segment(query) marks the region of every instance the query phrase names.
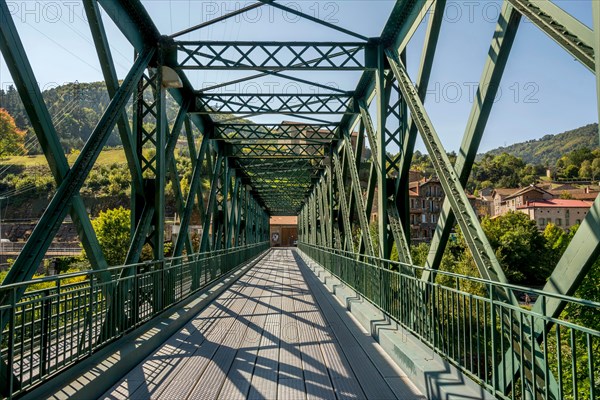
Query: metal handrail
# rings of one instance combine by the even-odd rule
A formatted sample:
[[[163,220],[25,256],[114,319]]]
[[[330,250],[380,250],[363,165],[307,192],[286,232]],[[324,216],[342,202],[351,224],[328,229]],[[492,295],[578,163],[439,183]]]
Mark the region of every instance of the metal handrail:
[[[379,258],[361,255],[300,242],[299,247],[303,258],[309,263],[316,262],[357,292],[442,357],[495,396],[502,399],[530,398],[547,399],[572,399],[595,398],[594,393],[600,393],[600,371],[597,364],[600,359],[600,332],[596,326],[586,326],[580,321],[564,315],[557,317],[545,315],[537,310],[501,301],[493,294],[498,290],[513,290],[566,301],[568,309],[580,311],[578,315],[600,315],[600,303],[514,285],[495,282],[445,271],[435,271],[438,279],[422,280],[419,273],[429,269]]]
[[[269,248],[269,241],[239,247],[123,266],[114,266],[102,271],[84,271],[34,279],[26,282],[0,286],[0,293],[10,302],[0,307],[0,313],[8,318],[8,324],[0,333],[0,360],[3,373],[14,377],[9,382],[9,398],[24,392],[33,386],[39,384],[136,328],[230,272],[258,256]],[[17,292],[24,287],[42,283],[55,284],[49,288],[28,292],[17,301]],[[66,279],[86,277],[85,281],[65,284]]]

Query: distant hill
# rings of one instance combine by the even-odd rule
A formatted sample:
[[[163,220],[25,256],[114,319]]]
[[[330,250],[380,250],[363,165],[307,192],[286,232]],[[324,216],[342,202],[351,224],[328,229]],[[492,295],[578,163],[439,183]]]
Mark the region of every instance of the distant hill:
[[[592,149],[599,147],[598,124],[593,123],[576,129],[553,135],[545,135],[540,139],[528,141],[494,149],[485,154],[498,155],[503,153],[507,153],[523,159],[528,164],[540,164],[544,166],[554,166],[559,158],[568,153],[575,150],[586,147]],[[482,158],[484,154],[479,154],[478,161]]]
[[[42,94],[46,103],[65,153],[69,153],[73,149],[81,149],[108,106],[110,100],[104,82],[79,83],[75,82],[62,85],[44,90]],[[29,119],[16,89],[11,85],[4,89],[0,88],[0,108],[6,109],[15,120],[17,127],[27,132],[28,148],[29,154],[41,154],[41,149],[35,140],[30,140],[34,136]],[[171,96],[167,96],[166,113],[168,120],[172,122],[178,113],[179,107]],[[122,144],[115,129],[107,142],[107,146],[116,146]],[[213,115],[213,120],[231,119],[230,114]],[[131,118],[132,102],[130,98],[127,108],[129,118]],[[241,118],[232,122],[246,121]],[[144,96],[151,96],[147,92]]]

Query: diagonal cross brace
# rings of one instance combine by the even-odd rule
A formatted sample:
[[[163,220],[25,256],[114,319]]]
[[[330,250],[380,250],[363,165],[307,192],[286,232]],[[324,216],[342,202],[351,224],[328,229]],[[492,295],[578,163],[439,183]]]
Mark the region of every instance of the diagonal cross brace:
[[[13,281],[23,281],[31,279],[60,226],[73,200],[79,191],[110,134],[137,83],[154,54],[154,49],[149,48],[140,55],[91,135],[73,166],[59,186],[54,196],[9,273],[13,276]],[[7,313],[3,312],[1,318],[1,326],[5,325],[8,319]],[[17,299],[21,297],[25,290],[25,286],[17,291]],[[1,304],[6,304],[10,300],[4,296],[0,300]]]
[[[0,1],[0,49],[12,76],[16,87],[18,91],[56,183],[60,185],[69,171],[69,166],[55,129],[52,123],[52,119],[45,104],[34,73],[5,1]],[[107,265],[99,245],[81,196],[77,195],[72,198],[71,216],[87,255],[94,270],[99,271],[106,269]],[[3,283],[7,284],[21,282],[15,272],[9,272]],[[111,280],[110,274],[102,273],[97,276],[103,283]]]

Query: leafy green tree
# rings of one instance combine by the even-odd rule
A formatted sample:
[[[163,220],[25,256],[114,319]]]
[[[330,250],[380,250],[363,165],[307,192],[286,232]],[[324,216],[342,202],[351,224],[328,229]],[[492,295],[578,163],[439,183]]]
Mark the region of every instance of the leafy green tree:
[[[569,191],[565,190],[563,191],[562,191],[559,197],[561,199],[572,199],[573,197],[571,193]]]
[[[593,174],[592,167],[592,163],[590,160],[586,160],[584,161],[583,161],[579,170],[579,176],[582,180],[583,179],[591,178]]]
[[[568,244],[570,240],[569,233],[552,223],[547,224],[543,233],[546,243],[548,262],[552,265],[556,265],[562,255]]]
[[[579,168],[575,165],[570,165],[565,168],[564,175],[567,178],[575,178],[578,176],[579,172]]]
[[[589,148],[585,147],[575,150],[568,154],[568,158],[571,165],[580,166],[584,161],[589,160],[589,161],[593,160],[594,156]]]
[[[108,264],[112,266],[115,265],[122,265],[126,257],[130,240],[130,210],[119,207],[120,208],[105,210],[107,211],[100,212],[99,216],[92,221],[92,225],[97,235],[100,246]]]
[[[24,144],[25,132],[17,128],[14,118],[4,109],[0,109],[0,156],[17,155],[23,154],[25,150]]]
[[[600,158],[595,158],[592,162],[591,166],[592,168],[592,179],[596,180],[595,179],[600,176]]]
[[[516,157],[506,153],[495,156],[486,154],[473,173],[474,179],[479,182],[490,181],[494,186],[505,187],[519,187],[522,183],[522,172],[526,166],[522,159]],[[535,172],[533,166],[530,170],[526,171],[527,180],[531,181],[536,179],[531,177]]]
[[[495,219],[483,218],[482,226],[508,279],[513,283],[539,284],[545,282],[553,267],[547,262],[546,251],[546,241],[537,228],[536,222],[532,220],[524,213],[512,211]]]
[[[429,249],[429,245],[425,243],[421,243],[417,245],[412,245],[410,246],[412,260],[414,265],[420,266],[424,267],[428,256]]]

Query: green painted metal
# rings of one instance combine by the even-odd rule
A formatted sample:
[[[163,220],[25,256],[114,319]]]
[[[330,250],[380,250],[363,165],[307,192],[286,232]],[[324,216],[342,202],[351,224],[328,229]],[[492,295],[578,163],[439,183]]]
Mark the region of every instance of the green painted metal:
[[[19,36],[7,5],[4,1],[0,1],[0,49],[11,74],[37,138],[43,151],[51,172],[57,184],[61,184],[69,171],[69,166],[55,129],[52,123],[52,119],[45,104],[34,73]],[[98,270],[106,269],[107,264],[101,251],[83,202],[79,196],[75,195],[71,200],[72,207],[71,216],[81,240],[82,244],[88,255],[93,269]],[[20,278],[12,276],[6,283],[17,282]],[[108,279],[108,275],[103,275]]]
[[[129,265],[108,268],[108,272],[113,278],[109,282],[99,279],[100,271],[88,271],[72,274],[48,277],[0,287],[0,296],[14,299],[27,287],[34,283],[52,284],[51,288],[27,293],[21,302],[13,301],[13,314],[8,325],[2,332],[4,338],[11,333],[12,347],[19,349],[11,358],[9,373],[16,375],[22,386],[10,392],[10,396],[16,396],[45,380],[52,378],[58,373],[77,364],[80,360],[118,338],[135,329],[172,306],[261,255],[269,246],[268,241],[231,249]],[[129,315],[128,325],[121,325],[122,314],[112,314],[110,304],[115,301],[104,296],[106,289],[119,286],[134,288],[135,296],[123,295],[116,304]],[[46,349],[53,349],[52,357],[43,358],[40,363],[29,363],[31,359],[39,354],[42,341]],[[66,278],[79,278],[84,280],[76,284],[64,285],[61,281]],[[99,335],[104,320],[111,335]],[[166,293],[166,289],[172,289],[172,295],[156,299],[154,295]],[[7,346],[2,344],[1,354],[6,358]],[[196,277],[198,281],[195,287],[191,285],[192,277]],[[79,305],[73,308],[65,308],[70,303]]]
[[[217,69],[252,70],[258,71],[269,70],[301,70],[305,69],[316,70],[365,70],[373,67],[368,65],[367,54],[369,50],[367,42],[247,42],[240,41],[232,42],[216,42],[206,41],[200,42],[180,41],[175,43],[176,48],[182,55],[177,68],[184,70],[192,70],[196,69],[205,70]]]
[[[98,4],[95,0],[84,0],[83,5],[90,28],[95,47],[97,52],[107,89],[110,97],[114,97],[119,87],[119,82],[109,44]],[[132,179],[132,184],[136,192],[142,192],[143,182],[142,173],[137,155],[134,151],[135,147],[132,142],[132,137],[128,119],[124,111],[117,124],[121,140]]]
[[[0,46],[60,189],[6,281],[2,317],[12,335],[17,328],[14,311],[32,298],[20,299],[21,281],[28,280],[69,208],[95,271],[87,293],[104,290],[105,314],[99,317],[101,337],[83,336],[77,341],[79,351],[92,351],[177,300],[180,293],[194,291],[218,273],[219,262],[207,269],[201,264],[206,257],[250,257],[257,253],[237,250],[242,244],[256,250],[269,240],[269,216],[298,215],[298,234],[304,251],[334,272],[498,397],[562,398],[562,370],[576,370],[578,359],[562,364],[559,354],[556,369],[549,371],[549,335],[573,349],[576,335],[585,335],[589,356],[598,334],[559,320],[562,310],[598,255],[600,214],[597,201],[531,312],[520,308],[512,286],[508,284],[463,190],[469,175],[522,16],[526,17],[599,77],[600,5],[592,1],[593,30],[550,1],[505,0],[461,147],[455,167],[451,165],[427,115],[425,97],[447,1],[443,0],[397,0],[380,36],[371,39],[274,1],[264,0],[168,36],[161,35],[140,0],[84,0],[84,6],[112,103],[71,171],[68,165],[5,2],[0,0]],[[132,238],[126,264],[136,264],[146,243],[154,250],[151,264],[122,267],[116,275],[101,274],[106,265],[78,192],[108,134],[117,123],[132,177]],[[353,38],[348,41],[295,42],[177,41],[178,37],[262,6],[277,8]],[[423,137],[446,197],[425,270],[411,266],[408,184],[410,164],[418,133]],[[457,221],[483,279],[462,277],[437,271],[448,237]],[[133,70],[119,87],[99,5],[139,54]],[[269,76],[317,87],[320,93],[232,93],[220,88]],[[170,180],[181,225],[174,247],[175,259],[164,258],[165,189]],[[308,71],[360,71],[362,75],[353,91],[336,89],[296,74]],[[407,45],[425,18],[429,20],[415,86],[405,71]],[[203,89],[192,87],[185,70],[256,71]],[[183,195],[175,155],[176,143],[184,128],[193,168],[188,195]],[[13,395],[26,388],[6,362],[0,385],[6,394]],[[194,215],[198,214],[202,228],[199,249],[195,249],[188,231]],[[275,114],[302,122],[255,123],[242,118]],[[165,108],[167,91],[181,107],[175,121],[167,121]],[[126,98],[137,88],[131,133],[125,112]],[[164,68],[173,69],[182,82],[172,85],[162,81]],[[57,367],[41,362],[40,381],[75,359]],[[463,284],[480,284],[485,295],[470,295],[460,289]],[[436,273],[456,279],[455,287],[436,285]],[[377,247],[372,239],[371,213],[377,205]],[[475,363],[466,352],[473,343],[485,361]],[[189,266],[190,287],[183,288],[179,273]],[[362,187],[360,174],[368,163],[367,187]],[[363,143],[369,144],[372,157],[363,161]],[[389,262],[394,243],[401,263]],[[587,364],[588,377],[595,375],[595,360]],[[50,328],[40,316],[44,341]],[[147,287],[135,280],[140,277],[156,283]],[[18,335],[5,348],[13,352]],[[40,354],[48,354],[48,344],[41,344]],[[571,384],[576,388],[586,384],[575,379]],[[396,156],[389,154],[390,146],[400,150]],[[93,329],[86,319],[81,329]],[[468,314],[465,305],[478,308]]]
[[[403,224],[404,231],[407,238],[409,238],[410,230],[409,196],[408,193],[411,165],[415,143],[418,134],[416,125],[411,121],[407,121],[402,139],[402,145],[400,155],[400,160],[397,160],[399,170],[396,185],[396,189],[397,195],[396,202]],[[441,27],[445,13],[446,0],[437,0],[432,5],[430,10],[431,16],[427,25],[417,78],[417,83],[418,93],[421,101],[425,102],[428,87]]]
[[[23,249],[4,281],[7,284],[28,280],[32,278],[45,253],[70,207],[73,197],[77,194],[111,132],[120,114],[119,110],[123,109],[135,86],[154,53],[154,49],[149,49],[140,55],[112,101],[75,162],[70,172],[60,184],[57,191]],[[8,317],[3,314],[1,326],[4,326]],[[10,299],[1,299],[0,302],[3,304]]]
[[[512,0],[508,0],[516,10],[535,24],[545,33],[585,66],[592,71],[595,71],[594,48],[594,34],[591,29],[584,24],[550,1]]]
[[[532,379],[531,375],[519,373],[520,385],[514,385],[507,391],[494,372],[504,355],[503,349],[528,347],[527,325],[543,325],[548,332],[554,324],[557,338],[550,336],[554,342],[537,351],[542,361],[542,368],[546,370],[576,370],[584,372],[561,376],[562,385],[590,389],[598,372],[589,368],[589,362],[569,356],[573,354],[594,354],[591,344],[600,339],[600,332],[575,324],[564,318],[549,318],[546,313],[528,309],[495,299],[493,295],[480,294],[502,292],[523,293],[553,302],[564,302],[582,308],[584,313],[600,313],[600,304],[555,293],[532,289],[444,271],[437,272],[447,280],[455,283],[452,285],[442,285],[419,279],[425,268],[379,258],[366,256],[360,261],[352,253],[301,242],[298,247],[308,256],[378,307],[402,326],[488,391],[500,399],[527,398],[527,389],[536,385],[547,390],[538,392],[534,398],[566,398],[561,392],[555,397],[549,391],[551,374],[545,374],[548,378],[540,384]],[[518,334],[512,336],[506,335],[504,320],[508,315]],[[523,360],[522,353],[512,350],[510,358],[520,359],[522,364],[529,360]],[[551,348],[560,348],[568,357],[558,356]],[[586,337],[584,341],[575,341],[573,337]],[[480,289],[474,294],[473,287]],[[421,293],[429,293],[426,298]]]
[[[378,223],[379,249],[378,254],[384,258],[389,259],[391,254],[391,248],[388,241],[388,230],[387,215],[388,195],[387,180],[385,130],[387,114],[387,109],[389,101],[389,86],[386,85],[385,56],[383,52],[383,47],[377,48],[377,65],[375,89],[376,89],[376,109],[377,118],[376,147],[373,148],[374,155],[373,159],[376,160],[377,184],[377,198],[378,210],[377,215]],[[367,125],[368,121],[364,121],[364,113],[365,109],[363,107],[363,120]]]
[[[521,17],[509,4],[505,2],[498,21],[476,96],[478,101],[474,101],[454,168],[462,186],[465,186],[470,175],[486,125],[494,103],[501,80],[517,31]],[[449,200],[445,198],[432,242],[426,266],[434,270],[438,269],[452,228],[455,222],[455,218]],[[422,278],[426,280],[433,276],[430,272],[425,272]]]
[[[507,280],[503,272],[470,204],[454,169],[425,110],[424,106],[404,67],[398,59],[398,55],[388,51],[388,58],[392,70],[398,81],[400,88],[427,149],[429,153],[438,177],[449,201],[457,217],[458,222],[481,276],[493,281],[506,283]]]

